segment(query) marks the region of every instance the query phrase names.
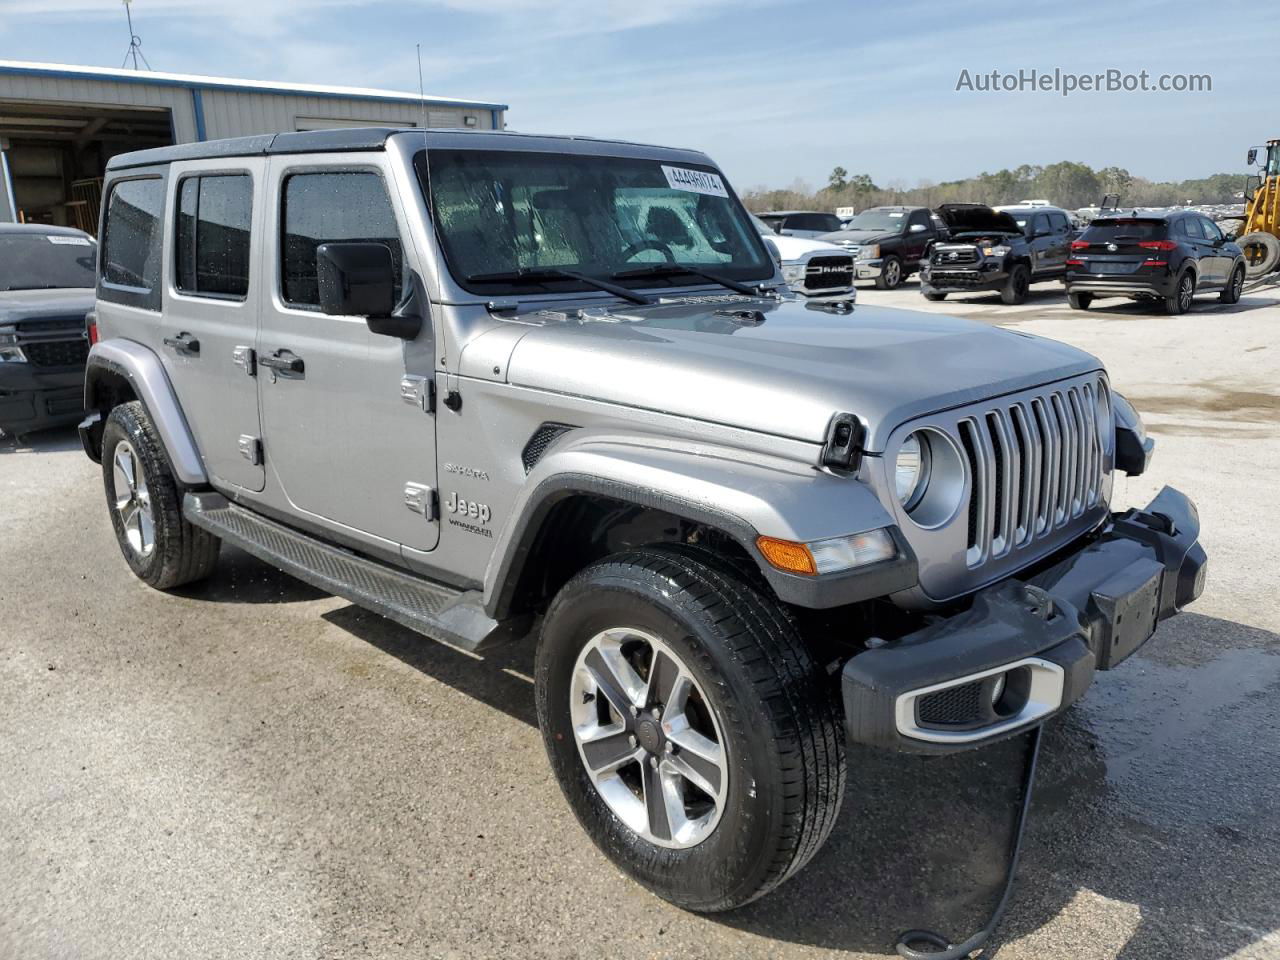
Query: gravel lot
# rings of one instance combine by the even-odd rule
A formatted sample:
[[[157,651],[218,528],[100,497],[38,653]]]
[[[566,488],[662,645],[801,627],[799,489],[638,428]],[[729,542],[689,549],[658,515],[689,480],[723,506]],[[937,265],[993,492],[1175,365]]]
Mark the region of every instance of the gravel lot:
[[[765,901],[710,919],[681,912],[652,897],[614,871],[581,832],[550,778],[535,725],[528,648],[481,660],[430,642],[227,549],[213,582],[166,596],[135,581],[116,551],[96,470],[70,430],[0,447],[0,958],[69,958],[728,957],[886,956],[898,929],[924,924],[964,937],[984,919],[1001,872],[1024,743],[939,761],[853,753],[846,807],[829,844],[806,870]],[[927,305],[913,284],[893,293],[861,289],[861,301],[960,314],[1071,342],[1100,355],[1159,440],[1151,476],[1116,484],[1120,505],[1143,504],[1167,481],[1198,501],[1211,563],[1207,594],[1118,671],[1102,675],[1083,702],[1049,727],[1020,884],[1002,932],[1001,958],[1280,958],[1280,623],[1277,477],[1280,473],[1280,297],[1255,293],[1227,311],[1208,299],[1177,319],[1129,303],[1073,314],[1052,285],[1017,309],[984,296]]]

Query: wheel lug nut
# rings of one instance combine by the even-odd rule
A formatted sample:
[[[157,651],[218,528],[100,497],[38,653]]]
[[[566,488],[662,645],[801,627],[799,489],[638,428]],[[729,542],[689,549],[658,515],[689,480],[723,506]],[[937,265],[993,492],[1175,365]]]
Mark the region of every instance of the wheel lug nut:
[[[628,737],[629,744],[632,748],[636,748],[638,742],[636,736],[632,735]]]
[[[659,762],[657,756],[652,756],[649,761],[651,768],[656,769]]]
[[[651,716],[655,719],[660,719],[661,715],[661,709],[655,706],[651,711]]]
[[[674,752],[674,747],[673,742],[667,741],[664,748],[664,752],[669,755]]]

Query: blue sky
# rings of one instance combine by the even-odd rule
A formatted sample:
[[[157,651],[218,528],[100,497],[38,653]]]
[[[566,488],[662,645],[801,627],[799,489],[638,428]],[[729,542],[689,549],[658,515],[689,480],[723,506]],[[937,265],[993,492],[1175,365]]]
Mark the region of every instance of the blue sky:
[[[705,149],[741,188],[822,183],[835,164],[887,184],[952,179],[1006,166],[1071,159],[1099,167],[1115,164],[1154,179],[1179,179],[1244,169],[1245,148],[1280,133],[1273,87],[1277,31],[1257,2],[1130,0],[966,4],[927,2],[713,0],[371,0],[134,0],[135,26],[153,68],[178,72],[417,90],[414,42],[422,42],[427,93],[507,102],[512,129],[619,137]],[[119,0],[0,0],[0,57],[119,66],[129,42]],[[1214,88],[1209,93],[957,93],[959,73],[1056,68],[1080,74],[1108,70],[1211,74]]]

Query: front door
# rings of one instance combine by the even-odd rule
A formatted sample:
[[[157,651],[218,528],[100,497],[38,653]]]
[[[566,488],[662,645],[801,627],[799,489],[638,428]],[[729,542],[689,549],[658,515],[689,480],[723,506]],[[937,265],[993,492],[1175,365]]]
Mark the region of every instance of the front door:
[[[259,291],[265,286],[262,271],[251,269],[250,234],[261,235],[263,223],[260,199],[265,175],[265,160],[238,158],[232,163],[212,161],[175,167],[168,206],[172,213],[166,244],[161,355],[211,480],[253,491],[264,489],[265,476],[258,445],[260,430],[257,389],[249,356],[256,338]]]
[[[1206,252],[1212,257],[1214,284],[1221,286],[1227,283],[1233,262],[1233,257],[1226,253],[1224,247],[1226,242],[1225,236],[1219,227],[1211,220],[1205,217],[1200,217],[1201,228],[1210,249]]]
[[[353,165],[349,154],[324,167],[283,157],[271,158],[269,172],[271,204],[267,235],[273,238],[263,259],[274,264],[270,288],[263,301],[258,353],[266,461],[291,511],[384,548],[400,546],[422,551],[435,547],[439,528],[424,490],[436,485],[434,418],[419,404],[406,403],[401,388],[405,376],[432,377],[434,352],[430,322],[414,342],[373,334],[363,317],[326,315],[319,310],[316,248],[330,241],[378,241],[390,246],[402,290],[417,260],[401,239],[409,234],[388,192],[395,187],[381,167],[382,154]]]

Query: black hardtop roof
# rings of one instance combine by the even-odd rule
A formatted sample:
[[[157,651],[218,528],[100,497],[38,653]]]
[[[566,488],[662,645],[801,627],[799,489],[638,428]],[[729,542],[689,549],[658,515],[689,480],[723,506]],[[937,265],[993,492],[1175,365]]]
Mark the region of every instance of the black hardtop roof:
[[[478,148],[511,148],[514,143],[526,143],[533,147],[540,143],[574,144],[589,149],[591,144],[622,146],[632,150],[644,150],[692,162],[708,163],[708,158],[698,151],[578,136],[526,134],[509,131],[391,127],[361,127],[269,134],[182,144],[125,153],[112,158],[107,165],[108,171],[167,164],[178,161],[252,156],[385,150],[387,142],[392,136],[413,134],[424,138],[427,144],[453,148],[461,143]]]

